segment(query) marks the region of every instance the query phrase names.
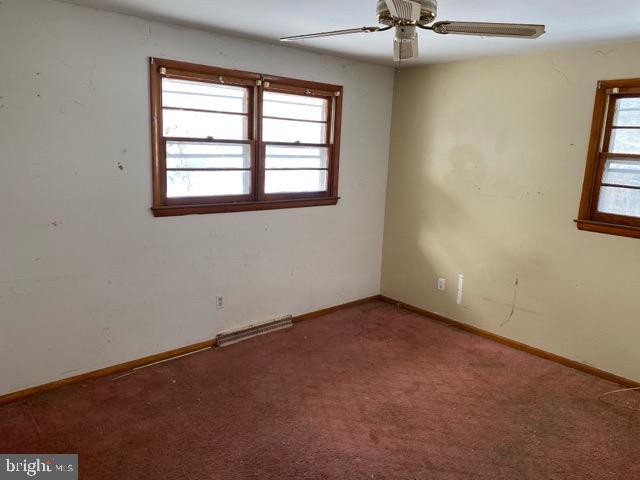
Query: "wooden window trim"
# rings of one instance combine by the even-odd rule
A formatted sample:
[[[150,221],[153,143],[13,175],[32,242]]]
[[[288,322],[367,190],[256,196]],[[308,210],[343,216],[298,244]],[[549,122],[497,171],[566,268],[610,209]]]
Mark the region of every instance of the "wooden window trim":
[[[575,221],[579,230],[636,238],[640,238],[640,218],[599,212],[597,208],[605,165],[608,158],[631,158],[640,160],[640,155],[616,154],[609,152],[610,139],[613,128],[613,121],[615,100],[620,97],[640,95],[640,79],[625,79],[600,81],[597,87],[594,106],[588,154],[578,217]]]
[[[150,62],[151,136],[152,140],[152,211],[155,217],[293,208],[334,205],[338,204],[339,157],[340,151],[343,86],[214,67],[151,57]],[[162,77],[195,81],[212,82],[246,87],[249,93],[248,122],[248,139],[235,141],[210,139],[211,143],[229,143],[250,145],[251,150],[251,193],[244,195],[231,196],[166,198],[166,159],[165,146],[167,139],[163,136],[162,119]],[[327,99],[326,139],[320,144],[310,144],[262,141],[262,100],[264,91],[323,97]],[[266,194],[264,189],[266,145],[307,146],[328,148],[327,191],[311,192]],[[183,138],[184,141],[204,141],[198,138]],[[170,140],[181,141],[176,136]]]

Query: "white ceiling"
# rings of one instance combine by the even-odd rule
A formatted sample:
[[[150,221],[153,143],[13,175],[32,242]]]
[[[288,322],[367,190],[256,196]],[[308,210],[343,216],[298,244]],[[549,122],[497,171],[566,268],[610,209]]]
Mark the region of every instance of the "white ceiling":
[[[635,0],[440,0],[438,20],[509,22],[547,24],[547,34],[537,40],[484,38],[434,34],[428,31],[420,31],[420,58],[411,62],[415,64],[440,62],[529,51],[542,51],[564,46],[640,39],[640,3]],[[115,0],[63,0],[68,2],[131,15],[273,42],[284,36],[346,28],[377,25],[375,18],[375,0]],[[296,47],[332,53],[391,65],[393,31],[373,34],[361,34],[310,40],[298,43]]]

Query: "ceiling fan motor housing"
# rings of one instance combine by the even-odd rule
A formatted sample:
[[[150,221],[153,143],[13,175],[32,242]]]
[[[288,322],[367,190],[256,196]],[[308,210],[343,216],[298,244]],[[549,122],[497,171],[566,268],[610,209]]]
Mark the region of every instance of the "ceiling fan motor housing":
[[[437,0],[413,0],[421,5],[421,10],[420,19],[416,22],[421,25],[426,25],[432,22],[437,17]],[[398,22],[392,16],[385,0],[378,0],[376,10],[379,23],[390,26],[398,25]]]

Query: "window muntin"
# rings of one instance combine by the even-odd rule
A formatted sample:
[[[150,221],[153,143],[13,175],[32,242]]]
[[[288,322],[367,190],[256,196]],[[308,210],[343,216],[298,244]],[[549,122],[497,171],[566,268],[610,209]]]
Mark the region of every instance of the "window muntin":
[[[166,215],[336,204],[337,200],[337,181],[342,87],[163,60],[151,59],[154,159],[154,215]]]
[[[577,221],[579,228],[606,233],[640,237],[640,79],[634,80],[604,81],[599,83],[595,105],[590,148],[586,171],[579,217]]]

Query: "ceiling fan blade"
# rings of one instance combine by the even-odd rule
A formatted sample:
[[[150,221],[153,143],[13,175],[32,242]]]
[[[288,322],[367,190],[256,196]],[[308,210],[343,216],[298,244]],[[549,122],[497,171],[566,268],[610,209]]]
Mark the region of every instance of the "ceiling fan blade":
[[[387,30],[387,29],[391,28],[369,27],[362,27],[356,28],[342,30],[323,32],[302,35],[280,38],[280,41],[296,41],[308,39],[325,37],[343,35],[347,34],[362,33],[369,33]]]
[[[396,29],[396,36],[394,40],[394,61],[398,62],[418,57],[419,53],[418,48],[418,37],[416,33],[415,26],[398,26]]]
[[[545,33],[545,25],[527,24],[495,23],[475,22],[464,22],[444,21],[435,23],[429,28],[439,34],[452,34],[497,37],[524,38],[536,39]]]
[[[409,22],[416,22],[420,19],[421,13],[421,5],[417,2],[409,0],[385,0],[391,16],[402,21]]]

